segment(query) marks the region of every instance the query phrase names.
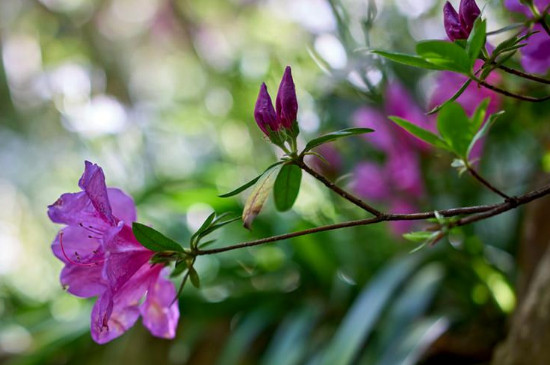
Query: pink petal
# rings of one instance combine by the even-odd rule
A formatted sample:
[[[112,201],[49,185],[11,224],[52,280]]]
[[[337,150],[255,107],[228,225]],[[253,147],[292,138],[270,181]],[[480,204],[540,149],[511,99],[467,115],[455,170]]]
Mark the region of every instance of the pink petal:
[[[171,339],[175,337],[179,316],[179,311],[178,302],[174,300],[176,296],[176,290],[173,283],[169,280],[165,279],[160,271],[157,280],[151,281],[146,299],[140,308],[143,319],[143,323],[154,336]]]
[[[91,315],[91,334],[94,341],[100,344],[106,343],[120,336],[134,325],[139,316],[139,310],[137,305],[129,305],[118,301],[116,306],[111,293],[108,289],[99,299],[94,306]]]
[[[96,303],[92,311],[91,322],[91,329],[92,337],[96,342],[101,344],[108,342],[122,334],[134,325],[139,316],[139,305],[152,281],[156,279],[160,270],[155,267],[151,268],[148,264],[143,266],[126,282],[117,291],[111,288],[106,290]]]
[[[78,262],[100,261],[103,260],[103,250],[97,237],[91,236],[93,233],[79,226],[69,226],[60,231],[52,244],[52,250],[56,257],[65,263],[70,263],[71,261]],[[63,235],[63,251],[60,243],[60,235]]]
[[[67,288],[68,292],[76,296],[86,298],[98,296],[104,292],[106,288],[105,281],[102,276],[102,265],[82,266],[67,264],[61,272],[60,279],[62,285]]]
[[[130,227],[120,222],[116,228],[108,233],[104,239],[104,248],[106,253],[105,268],[105,273],[111,287],[114,291],[118,291],[145,263],[147,263],[153,254],[153,252],[147,249],[137,242]]]
[[[105,177],[102,169],[97,164],[93,164],[89,161],[85,161],[85,170],[79,181],[79,185],[84,191],[89,198],[92,204],[95,208],[101,218],[112,225],[116,224],[114,217],[112,216],[112,212],[107,193],[107,189],[105,183]]]
[[[353,190],[359,195],[370,199],[383,200],[387,198],[390,194],[390,188],[386,180],[386,174],[380,165],[369,162],[365,162],[356,166],[354,173],[354,180],[352,183]]]
[[[54,203],[48,207],[48,216],[53,222],[58,223],[77,226],[81,224],[87,226],[91,226],[97,230],[105,230],[109,226],[100,216],[88,197],[84,192],[79,192],[77,193],[70,193],[62,194],[60,198]]]
[[[354,124],[359,127],[366,128],[372,128],[375,132],[365,135],[364,139],[370,143],[376,148],[383,151],[389,151],[393,148],[394,142],[394,138],[391,131],[390,121],[378,110],[371,107],[362,107],[353,115]]]
[[[136,211],[135,204],[132,198],[121,190],[116,188],[108,188],[107,191],[108,197],[112,210],[114,216],[123,221],[130,226],[131,223],[136,221]]]

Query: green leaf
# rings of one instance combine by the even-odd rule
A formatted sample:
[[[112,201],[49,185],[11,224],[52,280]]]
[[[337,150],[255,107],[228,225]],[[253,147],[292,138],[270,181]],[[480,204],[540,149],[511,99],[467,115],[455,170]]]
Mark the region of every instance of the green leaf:
[[[422,231],[415,231],[417,232],[413,232],[402,234],[403,238],[415,243],[421,243],[428,239],[432,236],[434,232]]]
[[[329,133],[309,141],[302,152],[303,153],[308,151],[325,143],[333,141],[337,139],[349,136],[374,132],[374,130],[369,128],[349,128],[341,130],[335,132]]]
[[[481,17],[478,17],[475,22],[472,31],[469,36],[467,42],[466,51],[470,60],[470,70],[474,65],[475,61],[477,60],[479,55],[485,44],[486,40],[486,21],[481,19]]]
[[[189,278],[193,286],[198,289],[200,288],[200,279],[197,272],[196,271],[193,266],[189,266],[188,271],[189,269]]]
[[[180,275],[187,267],[186,261],[184,260],[180,261],[177,261],[175,265],[174,269],[170,275],[171,278],[174,278]]]
[[[483,122],[485,118],[487,109],[490,102],[490,98],[485,98],[479,105],[476,109],[474,113],[471,118],[470,127],[470,128],[472,134],[478,133],[477,132],[483,123]]]
[[[321,365],[352,364],[357,355],[364,347],[364,342],[372,332],[382,313],[388,306],[396,289],[411,276],[421,260],[421,255],[401,257],[388,264],[371,279],[356,299],[344,318],[335,334],[326,348],[320,362]]]
[[[260,212],[264,204],[268,197],[270,192],[274,185],[276,176],[280,169],[278,165],[277,167],[271,169],[262,175],[252,191],[245,204],[242,217],[245,228],[250,229],[253,221]]]
[[[204,231],[210,227],[216,216],[216,212],[214,212],[209,215],[197,231],[192,235],[191,240],[194,238],[198,236]]]
[[[220,195],[219,196],[219,197],[224,198],[233,196],[247,189],[252,186],[268,171],[276,166],[277,166],[283,163],[285,161],[279,161],[269,166],[263,173],[259,175],[255,178],[234,190],[230,192]]]
[[[504,111],[500,111],[500,112],[493,114],[489,117],[489,119],[483,126],[475,135],[472,139],[468,147],[466,157],[470,156],[471,151],[475,145],[477,141],[483,137],[488,131],[489,129],[492,125],[500,116],[504,114]]]
[[[278,173],[273,190],[274,194],[275,205],[278,211],[287,211],[292,207],[299,193],[302,175],[302,171],[301,168],[294,164],[285,164]]]
[[[449,149],[446,143],[440,137],[429,131],[421,128],[410,122],[404,119],[395,116],[391,116],[388,118],[398,125],[403,128],[416,137],[436,147],[445,149]]]
[[[463,108],[458,103],[452,102],[442,109],[438,116],[437,123],[437,127],[441,136],[447,143],[451,147],[452,151],[460,157],[465,158],[472,135],[470,128],[470,122]]]
[[[404,64],[410,66],[426,69],[433,70],[443,70],[446,68],[431,63],[420,57],[413,55],[406,54],[393,52],[389,52],[380,50],[376,50],[372,52],[398,63]]]
[[[470,64],[470,60],[465,50],[456,44],[444,41],[434,40],[427,41],[419,42],[416,47],[416,50],[419,56],[423,58],[428,62],[436,65],[444,69],[457,72],[468,75],[471,69]]]
[[[234,217],[216,224],[211,225],[210,227],[202,232],[201,232],[200,236],[203,237],[224,226],[231,223],[241,219],[241,218],[239,215],[238,217]]]
[[[184,252],[183,248],[180,244],[173,240],[165,236],[161,233],[152,228],[134,221],[132,225],[132,229],[135,237],[142,245],[150,250],[157,252],[162,251],[171,251]]]
[[[473,80],[469,78],[452,97],[447,100],[443,103],[435,107],[426,114],[430,115],[433,114],[439,111],[444,107],[450,103],[456,100],[463,93]]]

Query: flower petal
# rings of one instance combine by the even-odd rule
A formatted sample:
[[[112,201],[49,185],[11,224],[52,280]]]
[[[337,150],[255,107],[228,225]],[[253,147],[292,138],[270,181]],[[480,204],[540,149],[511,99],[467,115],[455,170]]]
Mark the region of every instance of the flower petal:
[[[141,305],[140,309],[143,319],[143,323],[154,336],[171,339],[175,337],[176,330],[179,317],[179,311],[178,302],[173,300],[176,296],[176,290],[173,283],[162,275],[167,271],[159,272],[157,280],[151,281],[145,302]]]
[[[48,206],[48,216],[53,222],[58,223],[76,226],[81,224],[86,226],[90,226],[97,230],[104,230],[109,226],[99,215],[87,195],[83,192],[79,192],[77,193],[70,193],[62,194],[58,200],[52,204]]]
[[[146,264],[153,254],[153,252],[147,249],[137,242],[130,227],[120,222],[116,229],[111,230],[104,238],[104,247],[106,254],[105,267],[104,271],[112,290],[116,292],[145,264]]]
[[[52,250],[55,256],[65,263],[76,262],[95,262],[103,260],[103,250],[97,236],[92,236],[93,233],[79,226],[70,226],[61,230],[56,237],[52,244]],[[61,246],[60,238],[62,234],[62,239],[63,247]]]
[[[100,216],[104,220],[112,225],[116,224],[114,217],[113,217],[105,183],[105,177],[102,169],[97,164],[93,164],[89,161],[85,161],[85,170],[79,181],[79,185],[84,191]]]
[[[277,116],[273,106],[271,98],[267,90],[265,83],[262,83],[257,100],[255,105],[254,116],[257,123],[260,128],[264,133],[264,134],[269,135],[269,128],[272,131],[277,131],[281,126],[277,123]]]
[[[131,224],[131,223],[136,221],[136,211],[135,204],[132,198],[125,193],[121,190],[116,188],[108,188],[107,191],[108,197],[112,210],[113,215],[117,218],[123,221],[127,224]]]
[[[116,305],[110,290],[106,290],[96,303],[93,308],[91,315],[91,334],[94,341],[100,344],[106,343],[120,336],[134,325],[139,316],[139,310],[137,305],[124,305],[127,303],[117,302]]]
[[[96,303],[92,311],[91,322],[91,328],[92,338],[98,343],[102,344],[110,341],[115,338],[120,336],[134,325],[140,314],[139,307],[140,300],[143,298],[152,281],[157,278],[160,268],[144,265],[126,282],[117,290],[110,288],[106,290]]]
[[[447,1],[445,5],[443,10],[444,16],[444,27],[447,35],[450,40],[453,41],[457,39],[465,39],[469,36],[463,29],[460,22],[458,14],[452,5]]]
[[[276,112],[278,120],[286,129],[290,129],[292,125],[297,119],[298,104],[290,66],[286,67],[279,87],[276,99]]]
[[[67,288],[67,291],[72,294],[79,297],[86,298],[97,296],[103,293],[106,288],[105,281],[102,276],[102,265],[82,266],[67,264],[61,272],[60,279],[62,285]]]

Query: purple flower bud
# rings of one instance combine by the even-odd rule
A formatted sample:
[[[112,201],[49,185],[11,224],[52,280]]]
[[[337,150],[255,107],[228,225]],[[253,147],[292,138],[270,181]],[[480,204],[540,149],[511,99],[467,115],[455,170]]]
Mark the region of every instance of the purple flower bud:
[[[479,16],[481,12],[475,1],[476,0],[461,0],[459,11],[460,22],[464,31],[469,35],[473,27],[475,21]]]
[[[276,100],[276,111],[278,119],[285,129],[290,129],[297,118],[298,104],[290,66],[287,66],[286,68],[280,84]]]
[[[453,41],[459,39],[465,39],[469,36],[464,30],[461,25],[461,23],[458,14],[452,5],[447,1],[444,7],[444,24],[445,30],[450,40]]]
[[[257,123],[261,130],[269,137],[270,131],[276,131],[280,128],[280,124],[277,120],[277,115],[273,107],[272,101],[270,96],[267,90],[265,83],[262,83],[258,97],[255,105],[254,116]]]

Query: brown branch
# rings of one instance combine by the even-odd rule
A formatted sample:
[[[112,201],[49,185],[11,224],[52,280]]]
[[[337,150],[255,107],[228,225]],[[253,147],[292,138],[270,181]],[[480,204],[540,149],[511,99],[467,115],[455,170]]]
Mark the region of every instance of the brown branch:
[[[543,78],[537,76],[532,74],[523,72],[503,65],[497,65],[497,69],[498,68],[508,73],[530,80],[545,84],[550,84],[550,80]],[[492,62],[493,65],[496,65],[496,62]]]
[[[467,165],[467,169],[470,174],[477,180],[486,187],[498,195],[508,200],[512,199],[507,195],[494,186],[471,167]]]
[[[300,231],[255,240],[224,247],[206,250],[199,250],[195,252],[196,256],[215,254],[234,250],[247,247],[251,247],[273,242],[316,233],[321,232],[356,226],[364,226],[386,221],[422,220],[436,217],[436,212],[417,212],[419,213],[401,214],[385,214],[367,219],[352,221],[317,227]],[[550,194],[550,183],[541,188],[532,191],[520,196],[510,198],[498,204],[455,208],[437,211],[438,214],[447,217],[472,214],[455,222],[452,226],[462,226],[492,217],[542,197],[546,195]]]
[[[318,173],[304,163],[302,158],[300,158],[295,161],[295,164],[301,168],[316,179],[324,184],[328,188],[348,201],[378,217],[385,215],[380,211],[369,205],[359,198],[353,195],[342,189],[326,178],[322,175]]]
[[[490,84],[476,78],[473,78],[477,83],[489,89],[506,96],[525,101],[534,102],[541,102],[545,101],[550,100],[550,95],[542,98],[535,98],[530,96],[526,96],[518,94],[513,93],[507,90],[502,89]]]

